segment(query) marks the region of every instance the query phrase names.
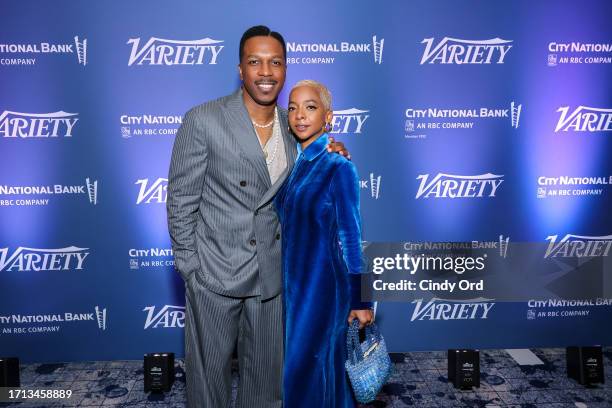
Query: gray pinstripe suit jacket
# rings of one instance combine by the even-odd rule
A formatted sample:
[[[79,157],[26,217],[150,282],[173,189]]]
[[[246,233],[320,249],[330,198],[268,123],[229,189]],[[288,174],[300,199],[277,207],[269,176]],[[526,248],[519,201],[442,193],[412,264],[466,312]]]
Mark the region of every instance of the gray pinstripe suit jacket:
[[[207,288],[218,294],[240,297],[259,295],[265,300],[281,292],[281,260],[280,225],[271,201],[274,195],[291,170],[296,158],[296,142],[288,132],[286,111],[279,109],[288,167],[272,186],[261,147],[242,99],[242,89],[230,95],[198,106],[187,112],[175,140],[169,174],[167,207],[168,221],[176,268],[186,281],[194,276]]]

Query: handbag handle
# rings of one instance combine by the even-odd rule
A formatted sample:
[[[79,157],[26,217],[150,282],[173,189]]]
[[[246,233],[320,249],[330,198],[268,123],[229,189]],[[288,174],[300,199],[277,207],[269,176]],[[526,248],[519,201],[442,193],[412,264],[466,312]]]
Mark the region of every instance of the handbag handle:
[[[382,337],[380,333],[376,324],[372,322],[372,324],[365,327],[366,333],[366,338],[371,338],[377,341],[380,341]]]
[[[348,357],[352,365],[362,361],[364,357],[359,340],[359,320],[355,318],[351,323],[347,331],[347,349]],[[373,323],[365,327],[366,338],[370,338],[374,341],[381,341],[381,336],[376,324]]]
[[[359,319],[353,319],[347,331],[347,348],[348,358],[350,361],[351,365],[355,365],[358,362],[362,361],[363,357],[359,342]]]

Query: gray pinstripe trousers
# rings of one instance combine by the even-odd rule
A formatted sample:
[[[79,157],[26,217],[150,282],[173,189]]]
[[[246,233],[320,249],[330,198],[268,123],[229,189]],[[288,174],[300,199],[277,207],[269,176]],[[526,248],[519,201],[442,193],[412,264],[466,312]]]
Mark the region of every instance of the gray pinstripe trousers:
[[[205,288],[198,280],[198,276],[194,273],[186,284],[185,358],[187,386],[187,407],[223,408],[231,406],[231,360],[234,347],[237,341],[239,370],[240,377],[236,402],[236,407],[282,407],[282,368],[283,356],[282,305],[281,294],[262,303],[259,297],[236,298],[219,295]]]

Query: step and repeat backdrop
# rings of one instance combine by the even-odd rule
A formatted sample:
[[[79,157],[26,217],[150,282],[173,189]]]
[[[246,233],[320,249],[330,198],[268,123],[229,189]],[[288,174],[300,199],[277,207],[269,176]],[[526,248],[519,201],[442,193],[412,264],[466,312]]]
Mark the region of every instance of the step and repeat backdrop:
[[[251,25],[264,24],[282,33],[287,41],[287,81],[278,103],[286,107],[288,90],[299,79],[315,79],[327,84],[333,95],[333,135],[346,144],[360,173],[363,239],[369,243],[397,242],[408,248],[450,248],[463,245],[490,249],[496,258],[508,257],[514,243],[542,243],[541,258],[562,265],[567,257],[590,259],[612,255],[612,27],[609,22],[612,6],[609,1],[405,2],[261,2],[163,1],[101,2],[3,1],[0,28],[0,355],[16,355],[27,361],[138,359],[147,351],[172,351],[183,355],[184,284],[175,270],[166,221],[167,174],[173,142],[184,113],[194,105],[231,93],[240,85],[237,71],[239,38]],[[378,303],[377,317],[391,351],[612,344],[612,300],[605,297],[586,299],[504,299],[489,297],[455,300],[438,297]],[[573,276],[575,286],[589,281]]]

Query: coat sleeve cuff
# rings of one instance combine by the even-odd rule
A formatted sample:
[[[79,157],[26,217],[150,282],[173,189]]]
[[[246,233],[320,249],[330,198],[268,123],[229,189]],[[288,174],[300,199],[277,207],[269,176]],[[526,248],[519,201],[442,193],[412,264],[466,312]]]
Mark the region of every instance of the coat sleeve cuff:
[[[373,302],[361,301],[361,280],[362,274],[354,273],[349,273],[349,277],[351,294],[351,310],[360,310],[371,309],[373,306]]]

